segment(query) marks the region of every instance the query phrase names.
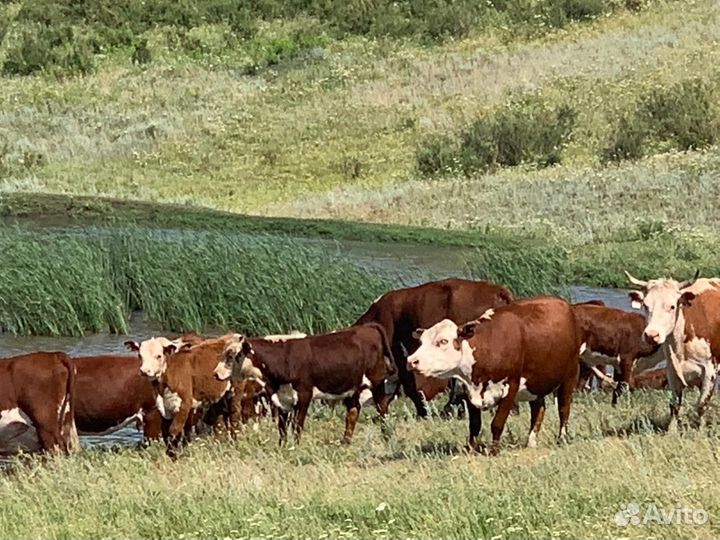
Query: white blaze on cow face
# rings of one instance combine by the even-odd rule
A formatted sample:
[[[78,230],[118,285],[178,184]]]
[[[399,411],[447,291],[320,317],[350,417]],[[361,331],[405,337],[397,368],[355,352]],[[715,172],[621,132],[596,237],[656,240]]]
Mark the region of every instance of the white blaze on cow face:
[[[467,341],[458,339],[458,326],[449,319],[445,319],[420,334],[419,338],[421,345],[408,359],[408,369],[415,371],[427,377],[433,377],[443,379],[451,378],[462,373],[469,376],[468,370],[474,362],[472,349]]]
[[[250,356],[255,354],[249,341],[242,334],[234,334],[224,348],[219,361],[214,371],[215,376],[222,381],[232,378],[239,381],[249,379],[254,379],[262,382],[262,372],[254,364]]]
[[[164,337],[154,337],[144,341],[138,345],[128,346],[132,349],[137,351],[141,361],[140,371],[146,376],[153,380],[157,379],[163,375],[167,368],[167,356],[171,354],[177,350],[177,344]]]
[[[629,292],[633,307],[638,307],[642,306],[647,313],[647,323],[644,333],[647,339],[657,344],[662,344],[673,331],[677,322],[680,305],[684,295],[677,281],[670,279],[658,279],[649,281],[644,292],[634,291]],[[686,293],[690,296],[694,293]]]

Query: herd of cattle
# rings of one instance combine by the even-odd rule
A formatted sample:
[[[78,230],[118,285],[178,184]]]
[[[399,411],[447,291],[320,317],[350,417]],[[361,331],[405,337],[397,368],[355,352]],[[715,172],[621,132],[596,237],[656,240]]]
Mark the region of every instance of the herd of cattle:
[[[362,405],[373,404],[382,417],[401,390],[412,401],[420,418],[428,415],[426,402],[447,391],[450,403],[462,403],[469,419],[469,448],[480,449],[481,411],[494,407],[491,452],[495,453],[509,413],[521,401],[529,401],[531,413],[528,446],[534,446],[544,417],[546,396],[556,396],[560,421],[560,438],[565,436],[574,390],[587,387],[591,378],[613,386],[613,405],[625,389],[647,387],[671,389],[671,421],[678,415],[685,386],[699,386],[698,413],[704,414],[715,386],[716,360],[720,351],[720,279],[697,279],[681,282],[671,279],[639,280],[627,274],[636,289],[630,292],[633,307],[644,309],[645,314],[625,312],[594,301],[574,305],[554,296],[517,299],[505,287],[484,281],[449,279],[389,292],[377,299],[352,327],[312,337],[296,331],[289,334],[251,338],[235,333],[209,339],[191,332],[173,340],[163,337],[124,343],[134,354],[71,358],[63,352],[39,352],[0,360],[0,455],[22,451],[73,451],[79,448],[78,434],[105,434],[136,423],[146,440],[163,439],[171,456],[206,425],[216,433],[230,433],[256,416],[270,415],[277,420],[281,443],[286,440],[288,426],[298,441],[312,400],[342,401],[347,411],[343,442],[350,443]],[[646,369],[665,361],[665,369]],[[607,365],[614,367],[612,378],[606,374]]]

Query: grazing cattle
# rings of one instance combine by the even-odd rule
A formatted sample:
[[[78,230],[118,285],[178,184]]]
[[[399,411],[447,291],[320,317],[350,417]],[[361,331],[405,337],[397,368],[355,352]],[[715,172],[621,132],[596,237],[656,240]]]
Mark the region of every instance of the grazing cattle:
[[[670,407],[671,424],[678,414],[682,403],[683,390],[689,383],[699,381],[700,393],[697,405],[697,410],[701,420],[708,407],[715,386],[716,374],[716,360],[720,354],[720,279],[697,279],[697,272],[693,279],[681,282],[664,278],[645,281],[637,279],[626,272],[630,282],[642,289],[629,292],[633,307],[644,308],[647,314],[647,324],[644,330],[644,338],[652,343],[660,345],[666,360],[667,382],[672,394]]]
[[[79,448],[76,429],[73,418],[75,374],[70,358],[63,352],[38,352],[0,360],[0,454],[10,454],[22,451],[70,452]]]
[[[378,324],[366,324],[331,333],[302,338],[273,341],[262,339],[248,339],[237,334],[228,344],[223,354],[223,360],[217,363],[215,372],[218,380],[254,380],[262,383],[273,404],[278,408],[278,426],[281,444],[286,440],[289,413],[294,412],[294,433],[298,443],[311,400],[343,401],[347,410],[343,443],[350,443],[359,415],[361,393],[369,389],[380,416],[385,416],[389,397],[385,391],[386,378],[395,372],[394,360],[384,329]]]
[[[444,319],[448,319],[458,324],[477,318],[489,308],[494,308],[509,304],[513,299],[512,293],[506,288],[489,282],[458,279],[447,279],[428,283],[418,286],[391,291],[379,297],[357,321],[356,325],[374,322],[383,326],[391,344],[393,354],[396,361],[399,380],[405,393],[413,402],[420,417],[427,417],[427,410],[418,391],[416,378],[406,369],[406,358],[417,349],[418,343],[412,336],[415,329],[419,327],[429,327]]]
[[[618,309],[601,305],[596,301],[574,304],[572,307],[575,314],[581,338],[586,347],[581,357],[583,363],[591,367],[611,365],[615,370],[612,404],[615,405],[624,388],[633,388],[633,373],[638,359],[656,354],[660,345],[643,340],[643,333],[646,323],[645,317],[637,313],[631,313]],[[601,379],[603,374],[593,370],[596,376]]]
[[[481,410],[498,406],[491,426],[492,436],[491,453],[496,453],[506,421],[516,401],[531,401],[531,426],[527,446],[535,446],[545,411],[545,395],[556,392],[560,418],[560,438],[564,438],[579,367],[578,357],[581,343],[573,311],[568,303],[557,297],[539,297],[533,299],[521,300],[485,313],[479,319],[459,326],[447,318],[427,330],[418,329],[416,335],[422,344],[408,359],[408,368],[427,376],[441,378],[456,378],[463,382],[468,391],[469,445],[474,451],[479,448],[477,440],[481,427]]]
[[[140,363],[136,355],[102,355],[100,356],[77,357],[72,360],[77,372],[75,386],[75,396],[74,405],[76,426],[80,434],[106,435],[131,424],[142,426],[145,440],[159,439],[161,435],[161,416],[157,406],[155,392],[151,381],[140,373]]]
[[[206,422],[214,427],[218,416],[224,415],[227,429],[232,433],[234,409],[229,381],[219,381],[214,375],[214,370],[222,352],[232,335],[228,334],[219,338],[205,340],[196,345],[182,344],[179,350],[177,344],[163,337],[146,340],[139,344],[133,341],[126,342],[126,346],[132,350],[137,351],[141,361],[140,371],[152,380],[155,387],[157,405],[160,413],[166,421],[163,426],[169,453],[172,455],[180,443],[189,440],[192,429],[204,411]]]

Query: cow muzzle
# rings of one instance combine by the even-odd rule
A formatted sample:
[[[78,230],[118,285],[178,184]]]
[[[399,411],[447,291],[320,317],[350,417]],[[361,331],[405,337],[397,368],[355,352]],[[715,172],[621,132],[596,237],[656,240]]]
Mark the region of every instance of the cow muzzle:
[[[407,360],[407,367],[408,371],[415,371],[417,368],[419,364],[419,360],[415,357],[414,356],[410,356]]]
[[[651,329],[644,331],[643,336],[646,342],[650,344],[657,345],[662,344],[665,340],[665,336],[663,336],[656,330]]]

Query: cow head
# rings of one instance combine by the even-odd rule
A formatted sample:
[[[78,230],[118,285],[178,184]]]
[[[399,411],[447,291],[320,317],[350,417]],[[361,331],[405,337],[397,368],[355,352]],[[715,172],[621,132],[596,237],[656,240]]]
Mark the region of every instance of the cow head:
[[[254,351],[249,341],[242,334],[234,334],[228,342],[223,350],[221,357],[214,371],[216,377],[220,380],[227,380],[231,378],[235,380],[258,379],[259,381],[262,377],[261,370],[254,365]]]
[[[462,349],[461,344],[464,327],[460,328],[448,318],[426,330],[418,329],[412,335],[420,341],[420,346],[413,354],[408,357],[407,364],[408,370],[417,372],[427,377],[431,377],[447,379],[457,374],[462,362]]]
[[[164,337],[153,337],[138,344],[136,341],[127,341],[124,343],[127,348],[138,353],[141,363],[140,370],[143,375],[148,377],[153,380],[158,379],[167,370],[167,357],[184,347],[183,343],[175,341],[171,341]]]
[[[670,279],[658,279],[647,281],[637,279],[626,272],[630,282],[641,289],[630,291],[629,295],[633,308],[638,309],[643,308],[647,314],[647,324],[643,334],[644,338],[649,342],[655,344],[662,344],[673,331],[676,325],[680,308],[684,305],[688,305],[695,297],[694,292],[682,290],[693,284],[698,276],[699,270],[692,279],[680,282]]]

